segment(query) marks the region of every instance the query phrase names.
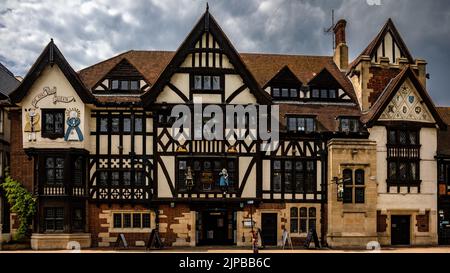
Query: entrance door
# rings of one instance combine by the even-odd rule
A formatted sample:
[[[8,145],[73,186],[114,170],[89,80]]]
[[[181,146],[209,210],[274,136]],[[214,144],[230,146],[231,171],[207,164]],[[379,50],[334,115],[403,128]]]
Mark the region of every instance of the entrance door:
[[[262,213],[261,218],[261,234],[262,240],[264,245],[277,245],[277,225],[278,227],[277,220],[277,213]]]
[[[410,243],[410,216],[391,216],[391,244],[394,245],[409,245]]]
[[[201,219],[197,219],[197,225],[199,225],[199,245],[228,245],[233,244],[234,240],[234,227],[235,225],[233,217],[234,216],[233,211],[223,210],[208,210],[201,212]]]

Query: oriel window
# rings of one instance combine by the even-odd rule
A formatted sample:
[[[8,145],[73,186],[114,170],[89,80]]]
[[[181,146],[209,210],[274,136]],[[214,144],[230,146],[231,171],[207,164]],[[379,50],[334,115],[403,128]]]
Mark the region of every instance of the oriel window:
[[[64,158],[60,157],[48,157],[45,159],[46,179],[46,184],[49,185],[63,185],[64,181]]]

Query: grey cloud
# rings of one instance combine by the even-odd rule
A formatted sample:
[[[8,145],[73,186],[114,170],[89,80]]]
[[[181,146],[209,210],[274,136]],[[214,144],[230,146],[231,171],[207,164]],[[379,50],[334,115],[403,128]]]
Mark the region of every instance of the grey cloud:
[[[335,9],[336,19],[345,18],[348,22],[348,41],[351,58],[355,58],[374,37],[388,18],[392,17],[413,55],[427,60],[429,72],[431,76],[428,87],[435,102],[440,105],[450,105],[450,96],[446,90],[446,81],[450,64],[450,1],[442,0],[423,1],[417,0],[381,0],[382,6],[369,6],[365,0],[209,0],[210,10],[239,51],[318,55],[332,55],[332,37],[324,33],[324,28],[331,26],[331,9]],[[130,49],[157,50],[176,50],[205,9],[206,0],[138,0],[134,1],[118,0],[84,0],[80,2],[44,0],[40,2],[27,2],[15,0],[5,0],[0,14],[0,61],[6,64],[15,74],[24,75],[52,36],[75,70],[80,69]]]

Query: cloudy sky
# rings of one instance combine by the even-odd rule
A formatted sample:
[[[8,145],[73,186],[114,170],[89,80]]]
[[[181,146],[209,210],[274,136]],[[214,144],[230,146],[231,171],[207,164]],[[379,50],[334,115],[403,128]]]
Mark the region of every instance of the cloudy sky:
[[[210,10],[238,50],[242,52],[262,52],[325,55],[332,55],[332,38],[324,33],[324,28],[331,26],[331,10],[334,9],[337,19],[344,18],[348,21],[347,37],[352,60],[362,51],[378,32],[389,17],[393,19],[414,57],[427,59],[431,79],[428,84],[429,91],[437,105],[450,105],[450,91],[447,86],[450,68],[450,1],[445,0],[240,0],[209,0]],[[25,75],[42,50],[52,37],[73,67],[78,70],[130,49],[143,50],[176,50],[194,24],[204,11],[206,0],[4,0],[0,0],[0,61],[18,75]]]

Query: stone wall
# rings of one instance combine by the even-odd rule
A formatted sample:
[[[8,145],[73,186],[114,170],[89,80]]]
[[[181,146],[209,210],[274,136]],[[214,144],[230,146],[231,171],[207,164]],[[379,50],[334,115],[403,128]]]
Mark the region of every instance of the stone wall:
[[[367,140],[331,140],[328,145],[329,162],[328,173],[330,184],[328,188],[328,223],[327,242],[330,247],[365,247],[369,242],[377,240],[376,224],[377,216],[376,206],[377,204],[377,173],[376,142]],[[334,177],[342,178],[344,169],[351,169],[354,175],[356,170],[364,170],[365,175],[364,177],[365,185],[364,189],[365,199],[363,204],[357,204],[353,198],[353,203],[345,203],[341,200],[338,200],[338,185],[331,182]]]

